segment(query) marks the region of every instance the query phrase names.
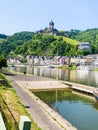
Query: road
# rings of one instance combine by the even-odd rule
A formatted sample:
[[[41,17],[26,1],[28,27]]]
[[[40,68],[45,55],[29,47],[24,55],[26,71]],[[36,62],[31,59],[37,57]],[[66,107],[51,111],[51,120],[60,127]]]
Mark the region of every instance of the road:
[[[21,100],[21,101],[26,108],[27,110],[30,114],[39,127],[43,129],[41,130],[63,130],[65,129],[61,128],[61,126],[57,124],[57,122],[50,117],[37,103],[33,100],[32,99],[29,94],[28,94],[15,82],[18,81],[36,81],[34,80],[38,81],[36,80],[40,81],[51,80],[51,79],[40,77],[34,76],[30,76],[26,75],[16,74],[17,75],[12,76],[14,75],[7,75],[8,80],[9,79],[12,84],[14,89],[16,90],[17,94]]]

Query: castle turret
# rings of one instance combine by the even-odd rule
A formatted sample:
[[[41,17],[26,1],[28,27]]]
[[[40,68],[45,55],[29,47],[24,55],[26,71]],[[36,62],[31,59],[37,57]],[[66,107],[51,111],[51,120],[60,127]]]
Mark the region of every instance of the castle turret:
[[[54,27],[54,23],[51,19],[51,22],[49,22],[49,27],[50,31],[53,31]]]

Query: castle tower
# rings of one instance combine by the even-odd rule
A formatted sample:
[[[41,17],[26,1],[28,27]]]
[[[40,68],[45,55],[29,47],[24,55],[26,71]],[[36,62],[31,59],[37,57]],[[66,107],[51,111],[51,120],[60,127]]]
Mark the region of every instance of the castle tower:
[[[52,31],[53,31],[54,27],[54,23],[51,19],[51,22],[49,22],[49,30]]]

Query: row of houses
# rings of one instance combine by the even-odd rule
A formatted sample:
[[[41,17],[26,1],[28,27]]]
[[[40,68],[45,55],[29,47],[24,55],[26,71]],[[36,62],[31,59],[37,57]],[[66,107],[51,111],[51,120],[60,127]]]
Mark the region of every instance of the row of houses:
[[[97,55],[93,55],[81,56],[83,57],[79,56],[76,57],[74,56],[75,57],[61,56],[48,57],[44,56],[31,56],[29,55],[25,58],[27,59],[27,63],[25,64],[30,65],[47,65],[51,64],[56,65],[67,65],[71,64],[76,65],[90,65],[98,67],[98,53]],[[8,64],[13,64],[17,65],[24,64],[21,62],[21,58],[19,57],[12,57],[14,58],[10,58],[7,60]]]

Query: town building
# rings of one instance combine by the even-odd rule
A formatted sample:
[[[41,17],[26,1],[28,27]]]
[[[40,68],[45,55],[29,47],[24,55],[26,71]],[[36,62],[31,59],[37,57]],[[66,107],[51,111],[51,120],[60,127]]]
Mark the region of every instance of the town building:
[[[91,51],[90,43],[88,42],[82,42],[78,45],[78,49],[81,50],[86,50]]]

